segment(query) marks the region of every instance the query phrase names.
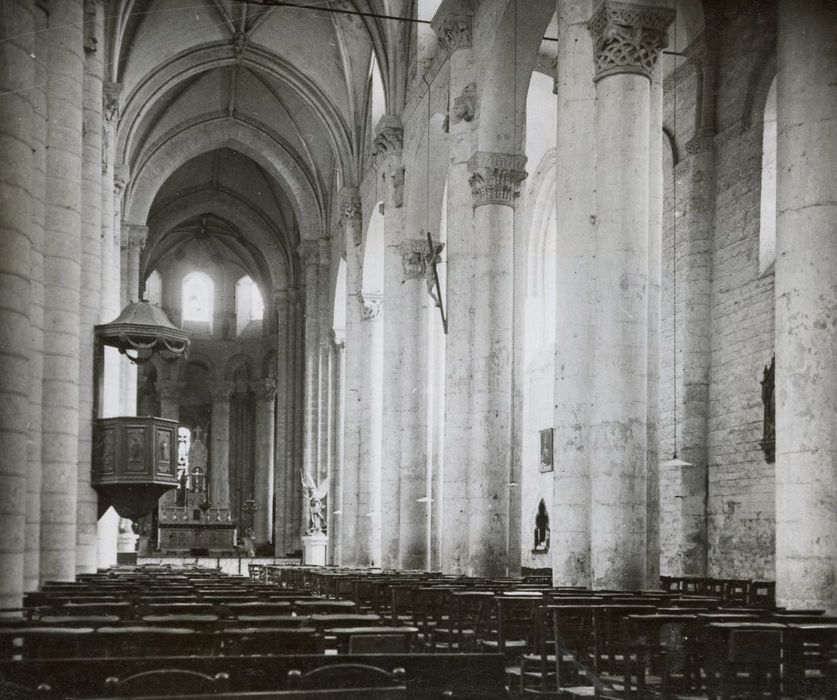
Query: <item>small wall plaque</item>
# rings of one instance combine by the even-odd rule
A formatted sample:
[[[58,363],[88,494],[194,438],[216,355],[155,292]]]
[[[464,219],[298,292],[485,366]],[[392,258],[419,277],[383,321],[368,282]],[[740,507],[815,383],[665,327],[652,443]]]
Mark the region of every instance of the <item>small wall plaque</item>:
[[[548,428],[540,431],[539,436],[540,436],[539,449],[540,472],[552,472],[554,468],[553,459],[553,440],[554,428]]]

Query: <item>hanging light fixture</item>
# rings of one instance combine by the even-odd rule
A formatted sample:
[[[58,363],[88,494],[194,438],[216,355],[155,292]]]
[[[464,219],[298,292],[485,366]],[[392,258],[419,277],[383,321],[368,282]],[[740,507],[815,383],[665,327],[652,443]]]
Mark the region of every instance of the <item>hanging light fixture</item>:
[[[672,264],[673,296],[672,308],[673,348],[673,384],[673,451],[671,460],[663,461],[660,467],[669,468],[681,468],[694,466],[692,464],[679,458],[677,452],[677,409],[677,271],[677,177],[674,171],[676,166],[672,157],[672,195],[673,199],[672,208],[672,233],[673,241]],[[673,130],[675,140],[677,133],[677,38],[677,23],[675,19],[674,26],[674,50],[672,54],[674,63],[673,76]]]

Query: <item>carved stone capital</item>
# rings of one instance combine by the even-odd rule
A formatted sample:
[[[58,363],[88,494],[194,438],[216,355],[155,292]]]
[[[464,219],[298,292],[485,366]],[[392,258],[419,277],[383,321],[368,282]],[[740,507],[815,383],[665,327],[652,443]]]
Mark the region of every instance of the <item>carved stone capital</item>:
[[[383,301],[383,294],[379,293],[360,291],[356,296],[360,305],[361,315],[363,321],[375,320],[380,317]]]
[[[320,247],[318,241],[304,240],[297,246],[297,251],[302,261],[305,266],[315,265],[319,263]]]
[[[157,386],[161,400],[172,401],[180,398],[186,386],[186,382],[179,380],[161,380],[157,382]]]
[[[472,16],[464,12],[448,12],[441,16],[435,16],[431,22],[432,29],[436,32],[440,46],[449,54],[461,49],[469,49],[472,45]]]
[[[250,387],[258,400],[272,401],[274,398],[278,387],[278,383],[277,379],[270,377],[266,378],[262,378],[251,382]]]
[[[121,109],[121,91],[122,87],[121,83],[108,81],[103,84],[103,120],[110,125],[115,125],[118,121]]]
[[[213,401],[229,401],[235,391],[235,386],[233,382],[229,381],[217,381],[210,386],[210,391]]]
[[[676,15],[672,9],[606,0],[594,14],[588,23],[588,28],[593,38],[595,55],[595,81],[600,80],[610,75],[632,73],[643,75],[650,80],[661,52],[667,45],[667,29]]]
[[[401,154],[403,147],[403,129],[400,119],[394,116],[388,115],[384,115],[379,121],[375,129],[375,135],[373,141],[373,152],[376,162],[390,155]]]
[[[340,213],[340,224],[344,232],[351,235],[352,242],[356,246],[360,246],[362,239],[361,222],[362,224],[361,205],[359,193],[356,188],[344,188],[340,193],[339,209]]]
[[[128,166],[124,164],[114,166],[114,195],[121,196],[130,178],[130,172]]]
[[[122,222],[122,247],[135,252],[140,253],[143,249],[148,236],[148,227],[143,225]]]
[[[472,192],[473,207],[489,204],[500,204],[513,206],[514,200],[518,195],[520,183],[528,176],[524,168],[527,160],[526,156],[487,152],[476,152],[468,162],[469,182]]]
[[[463,88],[462,93],[454,99],[450,123],[455,124],[459,123],[460,121],[471,122],[476,114],[477,86],[475,82],[472,82]]]
[[[318,240],[319,250],[319,256],[318,260],[321,267],[326,267],[330,266],[331,258],[330,241],[326,238],[322,238]]]
[[[440,254],[444,248],[444,244],[434,242],[432,252],[426,239],[408,239],[400,242],[398,246],[401,257],[402,270],[404,279],[428,279],[432,277],[432,261],[440,262]]]
[[[686,150],[688,154],[693,155],[712,152],[715,147],[715,135],[713,131],[705,134],[699,133],[692,138],[686,145]]]

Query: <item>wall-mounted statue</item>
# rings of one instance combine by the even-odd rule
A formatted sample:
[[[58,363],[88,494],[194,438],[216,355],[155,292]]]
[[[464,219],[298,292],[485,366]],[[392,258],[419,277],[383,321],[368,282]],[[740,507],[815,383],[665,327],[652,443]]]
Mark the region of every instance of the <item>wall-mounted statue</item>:
[[[308,521],[305,534],[309,535],[314,534],[324,534],[326,531],[326,507],[328,488],[328,479],[326,479],[318,486],[310,474],[301,469],[301,474],[304,497],[308,505]]]
[[[542,498],[539,503],[537,513],[535,518],[534,541],[533,552],[545,552],[549,550],[550,536],[549,518],[544,500]]]

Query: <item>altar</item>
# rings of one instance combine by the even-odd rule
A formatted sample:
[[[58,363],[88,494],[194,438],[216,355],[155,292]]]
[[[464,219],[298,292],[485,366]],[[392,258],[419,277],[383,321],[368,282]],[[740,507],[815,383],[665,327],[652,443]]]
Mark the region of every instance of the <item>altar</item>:
[[[229,521],[195,521],[188,517],[184,519],[161,519],[158,526],[159,548],[160,552],[165,554],[190,553],[196,550],[204,551],[208,554],[215,553],[230,553],[236,550],[236,524]]]

